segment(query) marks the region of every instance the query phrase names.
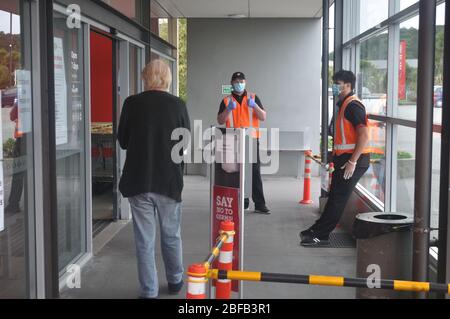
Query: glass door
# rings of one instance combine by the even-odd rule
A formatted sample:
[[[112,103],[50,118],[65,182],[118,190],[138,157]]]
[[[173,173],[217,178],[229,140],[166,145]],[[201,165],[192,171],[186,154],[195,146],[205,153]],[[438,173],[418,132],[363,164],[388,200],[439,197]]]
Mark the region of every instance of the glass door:
[[[2,150],[0,154],[0,298],[33,298],[36,292],[34,284],[35,270],[35,236],[34,179],[33,132],[32,120],[33,116],[31,61],[31,5],[29,1],[10,0],[0,2],[0,119],[1,126],[0,135]]]
[[[82,28],[69,28],[66,23],[66,16],[54,11],[54,61],[55,93],[56,162],[58,225],[58,247],[59,269],[61,273],[65,268],[84,254],[87,248],[86,239],[86,179],[85,143],[86,141],[84,124],[85,118],[85,110],[84,37]]]

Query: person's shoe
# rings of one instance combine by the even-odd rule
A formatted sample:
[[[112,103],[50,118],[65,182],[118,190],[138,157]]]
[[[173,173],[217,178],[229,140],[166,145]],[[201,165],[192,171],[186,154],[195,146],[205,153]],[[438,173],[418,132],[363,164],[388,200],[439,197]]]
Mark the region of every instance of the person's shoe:
[[[330,245],[330,242],[328,237],[326,238],[320,238],[313,236],[309,236],[305,235],[300,244],[305,247],[326,247]]]
[[[171,295],[178,295],[181,290],[184,284],[183,280],[176,284],[168,283],[168,288],[170,296]]]
[[[299,233],[299,235],[302,240],[308,237],[313,237],[313,231],[310,227],[309,229],[303,231]]]
[[[268,209],[266,205],[258,206],[260,205],[256,206],[255,207],[255,211],[253,212],[261,214],[268,214],[266,215],[270,214],[270,210]]]
[[[245,198],[244,201],[244,210],[248,210],[250,203],[249,199],[247,198]]]

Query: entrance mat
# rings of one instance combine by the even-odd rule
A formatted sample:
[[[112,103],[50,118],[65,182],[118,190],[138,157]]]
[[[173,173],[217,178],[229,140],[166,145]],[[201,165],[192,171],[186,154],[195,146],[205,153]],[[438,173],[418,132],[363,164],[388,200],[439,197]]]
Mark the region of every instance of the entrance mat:
[[[356,248],[356,241],[350,234],[344,233],[331,233],[330,236],[330,246],[327,247],[329,248]]]

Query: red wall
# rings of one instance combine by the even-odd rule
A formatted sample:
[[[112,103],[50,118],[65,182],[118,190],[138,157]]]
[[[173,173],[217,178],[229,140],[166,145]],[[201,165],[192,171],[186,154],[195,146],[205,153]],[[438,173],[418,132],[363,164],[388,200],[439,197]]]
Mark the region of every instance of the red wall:
[[[90,62],[91,72],[91,112],[92,122],[112,122],[113,116],[112,112],[113,108],[113,77],[112,40],[95,32],[91,31],[90,34],[90,54],[91,58]]]

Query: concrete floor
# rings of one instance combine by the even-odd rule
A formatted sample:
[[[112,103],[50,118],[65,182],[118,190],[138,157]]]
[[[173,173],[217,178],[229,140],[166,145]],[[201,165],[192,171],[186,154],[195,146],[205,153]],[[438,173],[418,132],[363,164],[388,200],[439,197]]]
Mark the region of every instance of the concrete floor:
[[[299,180],[292,178],[266,178],[264,184],[267,202],[272,211],[272,215],[260,215],[249,212],[245,216],[245,270],[280,273],[355,276],[356,253],[354,249],[303,248],[299,244],[298,232],[310,226],[317,217],[318,205],[302,206],[298,204],[302,187]],[[96,255],[82,271],[81,289],[64,290],[61,295],[62,298],[138,298],[138,284],[132,225],[130,222]],[[183,225],[184,264],[186,268],[190,264],[203,261],[209,251],[209,181],[202,177],[190,176],[185,178]],[[253,299],[315,299],[354,298],[355,290],[351,288],[320,287],[284,284],[258,283],[245,283],[244,293],[246,298]],[[160,281],[160,298],[172,298],[167,293],[167,285],[165,280],[161,255],[158,250],[157,259]],[[318,185],[320,180],[314,180],[312,185]],[[184,298],[184,291],[176,298]],[[312,198],[317,199],[319,194],[315,193]]]

